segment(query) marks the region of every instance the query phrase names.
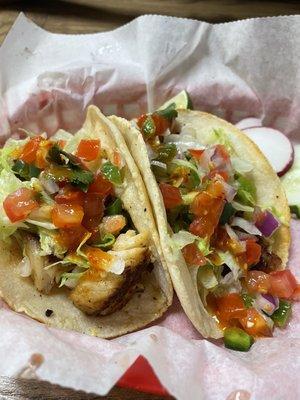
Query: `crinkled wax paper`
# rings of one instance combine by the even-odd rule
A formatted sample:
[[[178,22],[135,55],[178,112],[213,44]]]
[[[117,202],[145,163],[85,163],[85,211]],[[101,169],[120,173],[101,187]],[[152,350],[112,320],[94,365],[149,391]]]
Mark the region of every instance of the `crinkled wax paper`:
[[[81,125],[86,106],[91,103],[98,105],[107,114],[117,114],[130,118],[146,110],[151,110],[182,89],[186,89],[191,95],[195,108],[212,112],[234,123],[247,116],[263,117],[264,125],[280,128],[295,141],[300,140],[300,16],[256,19],[213,25],[198,21],[156,16],[143,16],[114,31],[89,35],[64,35],[47,33],[20,14],[0,50],[0,130],[2,141],[10,135],[19,135],[18,127],[52,133],[60,127],[74,131]],[[163,385],[178,399],[251,399],[300,399],[300,304],[294,305],[294,317],[285,331],[276,330],[273,338],[265,338],[256,342],[250,352],[244,354],[224,349],[219,343],[203,340],[193,328],[176,302],[158,323],[140,331],[110,341],[61,330],[53,329],[11,311],[3,303],[0,309],[0,374],[11,376],[30,375],[30,364],[35,365],[35,374],[38,378],[70,387],[100,394],[106,394],[140,353],[147,358]],[[300,279],[300,222],[292,221],[292,246],[289,265]]]

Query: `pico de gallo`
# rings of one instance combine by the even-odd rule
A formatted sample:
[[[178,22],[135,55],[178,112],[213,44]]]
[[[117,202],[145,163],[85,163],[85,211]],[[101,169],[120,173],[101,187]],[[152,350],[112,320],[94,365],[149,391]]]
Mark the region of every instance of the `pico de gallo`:
[[[253,168],[251,164],[237,157],[221,128],[212,132],[211,145],[203,145],[187,132],[178,132],[176,123],[177,111],[176,102],[169,101],[167,107],[150,114],[144,114],[135,121],[143,136],[151,163],[151,168],[159,186],[166,211],[168,222],[173,231],[172,244],[180,248],[192,275],[196,274],[199,293],[204,304],[224,332],[225,347],[248,352],[256,337],[271,337],[274,326],[285,327],[291,314],[291,302],[299,299],[300,287],[290,270],[282,270],[282,259],[271,250],[272,237],[283,222],[274,208],[261,208],[256,203],[256,188],[249,175]]]
[[[115,311],[124,305],[134,293],[133,287],[140,279],[142,273],[149,260],[148,243],[148,233],[137,231],[121,199],[124,188],[125,162],[119,150],[106,147],[97,135],[82,131],[72,135],[64,131],[59,131],[49,139],[46,134],[30,136],[23,140],[9,139],[0,152],[0,193],[1,207],[0,220],[1,224],[0,235],[2,240],[8,240],[9,236],[16,238],[23,250],[23,258],[19,267],[19,274],[25,278],[31,277],[35,286],[40,292],[49,294],[53,288],[65,286],[71,289],[70,296],[75,306],[87,314],[97,314],[106,315]],[[122,293],[121,297],[116,296],[118,292]]]

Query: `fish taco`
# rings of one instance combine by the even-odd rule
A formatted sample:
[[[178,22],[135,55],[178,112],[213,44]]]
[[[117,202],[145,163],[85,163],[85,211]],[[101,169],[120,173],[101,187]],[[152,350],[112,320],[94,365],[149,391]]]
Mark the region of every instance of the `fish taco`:
[[[155,216],[162,247],[175,290],[188,317],[204,337],[219,338],[225,335],[229,347],[244,350],[250,349],[254,337],[272,335],[273,325],[284,326],[290,313],[290,299],[297,286],[294,276],[286,269],[290,240],[290,213],[285,194],[279,179],[267,160],[255,144],[244,134],[231,124],[211,114],[187,109],[188,97],[181,93],[179,99],[171,100],[156,112],[144,115],[131,122],[113,116],[109,118],[122,133],[144,179]]]
[[[162,315],[172,301],[172,287],[145,187],[138,169],[119,130],[94,106],[89,106],[83,127],[74,135],[62,130],[49,138],[45,135],[33,135],[28,132],[28,137],[23,140],[9,139],[0,152],[0,195],[1,199],[0,220],[1,255],[0,266],[0,294],[10,307],[19,312],[23,312],[35,319],[55,327],[71,329],[101,337],[114,337],[142,327]]]

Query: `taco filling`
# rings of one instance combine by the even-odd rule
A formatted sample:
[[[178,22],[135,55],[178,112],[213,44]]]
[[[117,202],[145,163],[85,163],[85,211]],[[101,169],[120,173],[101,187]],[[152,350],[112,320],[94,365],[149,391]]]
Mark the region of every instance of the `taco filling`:
[[[223,332],[225,343],[230,348],[247,351],[251,346],[255,337],[272,335],[274,325],[281,327],[285,326],[291,313],[291,301],[298,296],[299,286],[290,270],[283,270],[286,260],[282,260],[273,250],[272,246],[277,231],[288,222],[271,204],[259,205],[257,199],[256,186],[251,176],[254,165],[237,155],[234,148],[221,128],[210,129],[203,143],[192,135],[184,125],[178,123],[175,103],[170,103],[168,107],[151,114],[142,115],[134,123],[143,135],[152,171],[156,179],[162,196],[168,223],[172,230],[169,246],[174,249],[180,249],[193,280],[196,284],[203,304]]]
[[[19,274],[25,279],[30,277],[37,290],[45,295],[64,287],[69,287],[71,300],[76,307],[88,315],[108,315],[123,307],[133,295],[143,273],[150,263],[148,232],[138,232],[125,208],[121,199],[124,161],[120,152],[116,149],[110,154],[101,145],[100,139],[79,138],[64,132],[58,132],[54,137],[47,139],[46,135],[35,136],[24,140],[9,140],[1,151],[0,195],[2,204],[0,233],[2,241],[10,237],[18,240],[23,252],[23,258],[19,266]]]

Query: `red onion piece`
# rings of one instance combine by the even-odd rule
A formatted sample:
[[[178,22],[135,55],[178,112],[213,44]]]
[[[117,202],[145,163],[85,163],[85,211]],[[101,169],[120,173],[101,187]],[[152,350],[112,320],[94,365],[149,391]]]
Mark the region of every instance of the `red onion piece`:
[[[276,310],[279,306],[279,300],[278,298],[273,296],[269,294],[262,294],[262,296],[270,302],[274,304]]]
[[[263,212],[263,216],[260,216],[255,224],[256,228],[257,227],[264,237],[269,237],[278,229],[279,225],[279,221],[275,218],[273,214],[267,210],[268,211]]]
[[[255,303],[256,307],[264,312],[269,316],[273,314],[276,309],[276,307],[274,303],[263,296],[264,295],[258,294],[255,300]]]

